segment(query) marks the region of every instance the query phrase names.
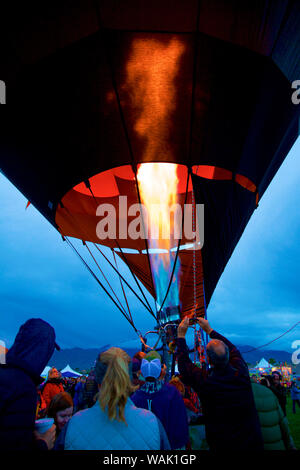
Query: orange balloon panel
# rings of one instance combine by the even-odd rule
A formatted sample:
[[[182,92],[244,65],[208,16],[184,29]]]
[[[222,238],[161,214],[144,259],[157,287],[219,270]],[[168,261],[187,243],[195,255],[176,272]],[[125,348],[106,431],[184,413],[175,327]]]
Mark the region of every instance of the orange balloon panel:
[[[133,239],[130,235],[131,224],[135,224],[138,231],[143,235],[143,224],[137,222],[139,213],[131,214],[129,209],[140,202],[135,177],[130,165],[106,171],[90,178],[88,182],[80,183],[65,195],[56,213],[56,222],[60,232],[64,236],[70,236],[115,249],[117,254],[122,258],[154,298],[156,298],[155,283],[155,264],[158,258],[163,262],[167,272],[165,290],[167,290],[179,241],[170,235],[169,240],[169,248],[172,248],[172,254],[161,253],[154,255],[149,244],[149,238],[152,234],[150,226],[148,231],[147,244],[144,236]],[[203,280],[201,250],[186,249],[191,245],[191,240],[187,238],[184,232],[180,242],[182,248],[179,253],[175,280],[178,284],[179,301],[183,315],[191,313],[196,306],[196,311],[203,311]],[[183,207],[185,203],[193,204],[192,183],[185,166],[177,164],[177,185],[176,202],[182,210],[180,214],[180,228],[182,224]],[[107,218],[107,224],[103,226],[107,232],[111,229],[110,236],[100,239],[97,229],[105,217],[111,215],[111,219]],[[100,216],[98,207],[104,208]],[[128,254],[127,249],[135,251]]]
[[[87,182],[83,182],[77,185],[65,195],[56,212],[56,223],[62,235],[69,236],[109,247],[114,250],[123,259],[154,298],[156,298],[155,285],[153,281],[155,277],[155,266],[157,255],[169,272],[167,277],[169,281],[171,273],[179,240],[173,239],[171,244],[173,257],[162,252],[155,256],[151,252],[152,246],[148,243],[152,227],[148,227],[147,245],[145,238],[145,229],[142,222],[143,218],[138,219],[140,212],[130,213],[130,207],[138,205],[140,196],[137,190],[137,182],[131,165],[124,165],[93,176]],[[195,312],[199,314],[204,314],[203,275],[201,249],[187,249],[192,244],[183,231],[175,279],[178,284],[179,300],[181,308],[182,316],[189,315]],[[177,187],[176,202],[183,209],[185,203],[190,205],[194,204],[194,199],[191,179],[187,180],[188,175],[186,165],[176,165],[178,183]],[[223,180],[232,180],[232,172],[225,169],[207,165],[197,165],[192,168],[193,173],[206,179]],[[256,188],[251,181],[241,175],[235,175],[235,181],[252,192]],[[106,238],[100,238],[97,229],[102,220],[103,224],[101,227],[106,234]],[[134,239],[130,235],[130,229],[134,223],[135,232],[142,235]],[[99,214],[98,207],[106,209]],[[128,248],[135,253],[127,253]],[[168,290],[168,280],[164,289]],[[162,162],[161,165],[170,165]],[[149,261],[147,256],[148,247]]]

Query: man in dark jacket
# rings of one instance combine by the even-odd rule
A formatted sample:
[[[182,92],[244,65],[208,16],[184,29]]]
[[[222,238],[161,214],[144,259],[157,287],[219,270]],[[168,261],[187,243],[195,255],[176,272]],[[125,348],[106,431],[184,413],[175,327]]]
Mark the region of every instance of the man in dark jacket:
[[[191,362],[185,339],[185,335],[189,325],[189,319],[185,318],[178,327],[177,338],[177,347],[178,367],[184,383],[191,386],[198,394],[202,405],[205,422],[207,442],[211,450],[216,451],[263,450],[263,442],[259,420],[255,405],[247,366],[237,348],[226,339],[211,328],[207,320],[199,319],[199,325],[209,335],[211,339],[207,346],[207,353],[211,367],[209,370],[200,369]]]
[[[37,449],[46,450],[53,448],[55,437],[55,426],[42,435],[34,431],[37,405],[37,387],[43,380],[40,375],[50,359],[56,346],[54,329],[47,323],[40,319],[30,319],[20,328],[13,345],[9,350],[6,356],[6,364],[0,366],[0,450],[33,450]]]

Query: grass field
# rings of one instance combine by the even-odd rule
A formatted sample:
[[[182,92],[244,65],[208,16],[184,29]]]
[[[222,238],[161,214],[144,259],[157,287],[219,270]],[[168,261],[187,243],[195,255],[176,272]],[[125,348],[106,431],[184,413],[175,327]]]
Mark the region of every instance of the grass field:
[[[299,451],[300,449],[300,409],[297,405],[296,410],[296,414],[293,414],[292,409],[292,401],[290,397],[288,397],[287,400],[287,405],[286,409],[287,413],[287,417],[289,424],[290,429],[295,445],[296,446]]]

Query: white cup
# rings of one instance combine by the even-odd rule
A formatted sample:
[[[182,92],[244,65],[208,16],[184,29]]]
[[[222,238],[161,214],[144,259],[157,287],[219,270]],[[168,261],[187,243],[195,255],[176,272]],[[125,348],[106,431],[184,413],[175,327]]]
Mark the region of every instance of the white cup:
[[[54,423],[54,419],[52,418],[43,418],[45,419],[40,419],[35,421],[35,429],[39,434],[43,434],[44,433],[50,429]]]

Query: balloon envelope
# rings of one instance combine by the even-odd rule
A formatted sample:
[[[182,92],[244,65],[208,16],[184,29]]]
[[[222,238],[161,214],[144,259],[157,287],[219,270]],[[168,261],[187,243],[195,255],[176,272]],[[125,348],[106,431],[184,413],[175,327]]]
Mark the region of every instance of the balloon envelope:
[[[7,107],[1,109],[0,144],[0,169],[62,235],[106,245],[116,250],[152,295],[156,296],[151,270],[151,257],[145,241],[116,236],[115,240],[98,240],[96,228],[99,221],[96,211],[100,204],[111,203],[119,216],[119,196],[126,196],[130,204],[139,203],[139,195],[135,174],[140,164],[151,162],[177,164],[182,176],[178,196],[180,203],[204,204],[204,244],[201,250],[179,250],[180,272],[178,276],[180,303],[183,315],[194,311],[203,312],[234,249],[258,203],[298,135],[299,110],[291,100],[291,82],[299,77],[299,2],[289,2],[289,8],[282,2],[244,2],[241,8],[236,2],[208,1],[167,2],[161,1],[145,2],[125,1],[77,4],[72,10],[66,5],[33,9],[27,6],[18,18],[11,12],[6,12],[7,29],[4,33],[7,52],[0,58],[7,89]],[[186,186],[188,171],[191,177]],[[188,240],[182,240],[183,248]]]

